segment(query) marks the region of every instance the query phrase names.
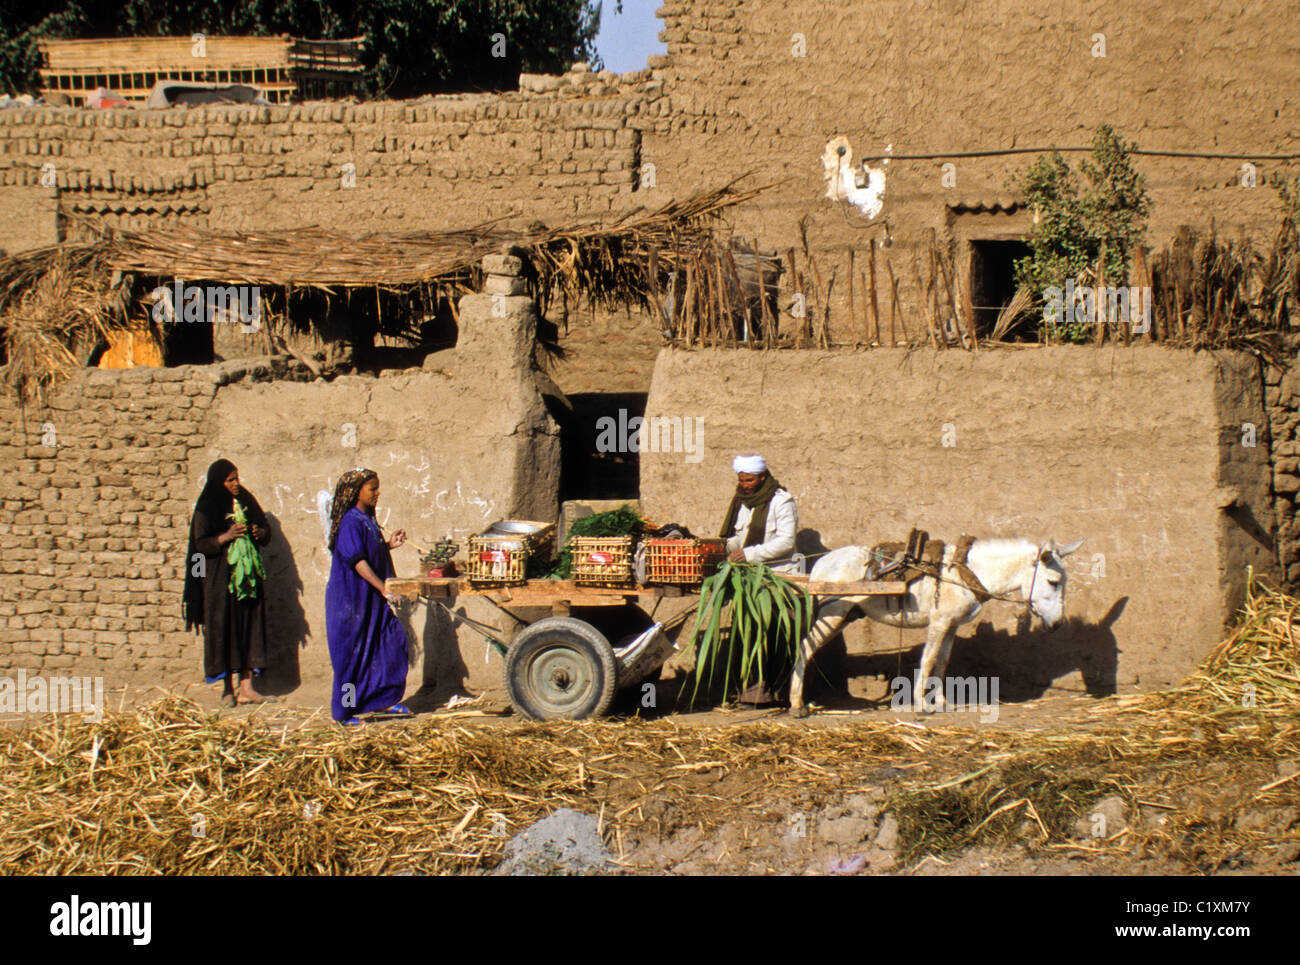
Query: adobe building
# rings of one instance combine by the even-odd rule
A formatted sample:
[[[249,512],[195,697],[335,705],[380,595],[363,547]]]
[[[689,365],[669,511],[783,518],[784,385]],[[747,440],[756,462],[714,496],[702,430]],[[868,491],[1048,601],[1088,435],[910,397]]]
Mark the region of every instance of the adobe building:
[[[952,669],[1016,674],[1022,694],[1054,687],[1095,692],[1172,684],[1211,648],[1244,593],[1245,570],[1300,581],[1294,498],[1300,488],[1297,377],[1241,352],[1192,353],[1151,345],[1025,347],[975,353],[866,346],[865,311],[847,302],[850,256],[861,273],[869,252],[898,280],[900,321],[916,336],[928,306],[914,266],[935,243],[952,256],[959,285],[994,304],[1005,295],[1011,258],[1034,222],[1007,182],[1038,155],[988,153],[1022,148],[1085,147],[1102,122],[1156,154],[1136,157],[1153,199],[1147,245],[1164,247],[1183,225],[1265,243],[1276,233],[1282,207],[1267,177],[1296,171],[1300,25],[1259,0],[1211,9],[1088,0],[1063,8],[1053,3],[882,2],[834,9],[811,0],[670,2],[660,10],[668,52],[635,74],[523,76],[517,92],[374,103],[115,111],[39,108],[0,111],[0,248],[13,254],[85,235],[87,223],[161,233],[180,225],[225,232],[317,226],[350,233],[448,230],[497,218],[555,226],[653,208],[751,173],[753,184],[779,184],[729,212],[733,232],[779,253],[802,246],[800,221],[821,278],[839,277],[830,299],[829,350],[669,350],[649,317],[572,311],[559,321],[572,362],[555,379],[587,420],[629,403],[651,414],[704,419],[705,458],[691,463],[673,453],[642,454],[637,491],[643,510],[709,531],[724,506],[733,451],[763,450],[800,502],[802,549],[903,538],[912,523],[954,540],[959,534],[1086,540],[1071,564],[1070,612],[1077,620],[1058,637],[1013,635],[1014,608],[992,609]],[[229,363],[270,382],[209,389],[208,368],[87,374],[51,415],[6,406],[0,518],[0,658],[15,666],[106,666],[123,652],[123,674],[194,680],[196,645],[180,628],[180,582],[132,554],[182,550],[190,503],[208,456],[242,445],[282,473],[288,455],[327,439],[348,407],[409,406],[443,367],[434,353],[422,373],[312,385],[282,384],[272,363]],[[462,413],[475,392],[429,385],[426,402],[440,417],[405,415],[392,440],[367,442],[339,468],[370,461],[380,471],[428,461],[431,488],[466,527],[480,500],[500,515],[582,495],[542,473],[546,493],[527,492],[517,454],[504,484],[467,453],[505,443],[522,419],[550,462],[557,427],[538,413],[532,387],[509,399],[503,424],[467,443]],[[162,434],[151,423],[95,441],[115,463],[164,466],[159,490],[40,448],[40,425],[82,412],[78,398],[116,400],[140,410],[215,397]],[[316,483],[304,476],[246,480],[270,510],[301,518]],[[308,550],[314,520],[285,523],[301,583],[324,579]],[[321,614],[308,614],[303,676],[326,674]],[[272,404],[280,415],[240,444],[240,411]],[[885,178],[877,199],[853,200],[862,158]],[[153,520],[155,550],[113,531]],[[851,172],[829,195],[826,160]]]

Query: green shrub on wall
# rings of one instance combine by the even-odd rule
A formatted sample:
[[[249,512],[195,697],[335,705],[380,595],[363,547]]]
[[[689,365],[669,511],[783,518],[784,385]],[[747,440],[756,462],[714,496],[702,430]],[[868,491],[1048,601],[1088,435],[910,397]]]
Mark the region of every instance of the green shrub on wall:
[[[1098,262],[1103,261],[1107,285],[1126,285],[1132,252],[1144,237],[1150,206],[1145,177],[1133,169],[1129,156],[1136,144],[1127,144],[1105,123],[1094,134],[1091,157],[1080,164],[1081,174],[1073,171],[1058,151],[1042,158],[1012,178],[1009,185],[1023,196],[1035,212],[1035,221],[1028,243],[1032,254],[1016,263],[1016,284],[1032,291],[1037,306],[1043,305],[1045,291],[1054,285],[1063,288],[1071,278],[1075,284],[1095,284]],[[1085,343],[1094,339],[1094,326],[1069,321],[1053,334],[1051,339]]]

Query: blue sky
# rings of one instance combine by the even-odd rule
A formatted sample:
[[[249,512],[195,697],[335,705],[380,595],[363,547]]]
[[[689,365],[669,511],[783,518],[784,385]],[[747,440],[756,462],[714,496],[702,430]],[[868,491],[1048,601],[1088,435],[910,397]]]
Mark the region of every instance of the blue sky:
[[[653,53],[665,53],[665,46],[658,41],[657,36],[664,23],[653,15],[664,0],[623,0],[623,14],[615,14],[616,0],[603,0],[602,15],[596,41],[596,49],[602,58],[607,69],[617,72],[635,71],[645,67],[647,57]]]

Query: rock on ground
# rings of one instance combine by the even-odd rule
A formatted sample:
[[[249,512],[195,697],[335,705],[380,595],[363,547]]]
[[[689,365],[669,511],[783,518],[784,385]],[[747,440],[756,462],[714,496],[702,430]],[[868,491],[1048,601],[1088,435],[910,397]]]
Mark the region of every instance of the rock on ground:
[[[605,850],[595,818],[563,807],[516,835],[507,845],[505,857],[496,874],[519,876],[534,875],[577,875],[610,870],[610,856]]]

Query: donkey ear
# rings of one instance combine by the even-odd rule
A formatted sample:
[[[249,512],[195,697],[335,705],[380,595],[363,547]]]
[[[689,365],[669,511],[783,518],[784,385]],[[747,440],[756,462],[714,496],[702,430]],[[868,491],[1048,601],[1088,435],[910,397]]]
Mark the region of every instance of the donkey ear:
[[[1073,553],[1084,541],[1084,539],[1080,539],[1072,543],[1057,548],[1056,552],[1059,558],[1063,558]]]

